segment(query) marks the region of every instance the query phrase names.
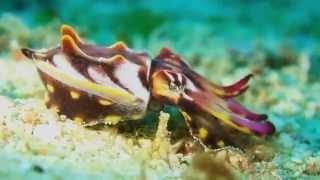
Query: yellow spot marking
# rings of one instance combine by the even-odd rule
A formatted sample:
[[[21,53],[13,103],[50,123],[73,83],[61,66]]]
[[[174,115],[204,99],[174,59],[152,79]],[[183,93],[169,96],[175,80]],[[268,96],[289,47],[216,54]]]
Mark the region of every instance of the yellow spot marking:
[[[100,99],[99,101],[98,99],[99,104],[103,106],[107,106],[112,104],[112,102],[107,100]]]
[[[78,124],[82,124],[84,120],[83,119],[82,117],[76,116],[75,118],[74,116],[74,121]]]
[[[116,115],[109,115],[104,118],[105,123],[112,125],[116,124],[123,119],[121,118],[123,117]]]
[[[61,71],[57,69],[45,62],[41,61],[36,61],[36,64],[39,69],[44,73],[49,75],[49,76],[53,77],[57,80],[63,82],[61,83],[67,84],[73,87],[81,89],[87,92],[94,92],[94,94],[99,96],[111,98],[113,102],[114,101],[125,104],[126,105],[132,105],[132,104],[136,99],[136,97],[122,90],[117,89],[96,84],[87,80],[81,80],[73,78],[74,77],[67,76]]]
[[[198,136],[199,134],[199,138],[203,139],[207,139],[206,138],[208,134],[208,131],[204,128],[200,128],[198,134],[199,132]]]
[[[143,115],[141,114],[135,114],[137,115],[132,115],[130,118],[133,120],[141,119]]]
[[[56,113],[59,113],[60,111],[60,109],[58,105],[51,105],[50,108],[50,110]]]
[[[219,140],[217,143],[217,145],[221,148],[225,146],[225,144],[223,140]]]
[[[191,123],[192,119],[186,112],[182,111],[181,112],[182,114],[186,121],[187,120],[189,123],[190,121]]]
[[[49,83],[46,85],[49,92],[52,93],[54,92],[54,87],[50,84]]]
[[[70,95],[72,99],[79,99],[80,98],[80,94],[79,93],[74,91],[70,91]]]

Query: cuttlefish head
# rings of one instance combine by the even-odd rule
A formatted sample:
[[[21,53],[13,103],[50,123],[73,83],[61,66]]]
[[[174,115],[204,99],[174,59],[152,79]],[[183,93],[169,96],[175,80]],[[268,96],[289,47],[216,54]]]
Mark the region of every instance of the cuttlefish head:
[[[232,85],[228,86],[220,86],[216,85],[202,77],[198,74],[190,69],[188,65],[176,54],[172,52],[168,49],[164,48],[152,63],[150,76],[151,92],[153,98],[160,102],[178,107],[183,115],[192,135],[197,139],[206,144],[219,147],[227,143],[232,144],[232,139],[228,138],[228,134],[234,129],[247,134],[251,134],[259,136],[271,135],[275,130],[273,124],[267,120],[267,115],[262,114],[258,114],[251,112],[236,102],[233,98],[241,94],[248,89],[248,82],[252,74],[248,75]]]

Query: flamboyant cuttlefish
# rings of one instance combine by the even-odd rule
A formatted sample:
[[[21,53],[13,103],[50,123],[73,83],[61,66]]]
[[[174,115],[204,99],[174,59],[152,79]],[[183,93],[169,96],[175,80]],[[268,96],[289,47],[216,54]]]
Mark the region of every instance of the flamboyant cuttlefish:
[[[172,105],[177,107],[182,114],[192,136],[203,144],[212,147],[222,147],[225,143],[232,144],[232,138],[228,137],[230,130],[235,129],[244,133],[258,135],[271,135],[275,130],[273,124],[268,121],[266,115],[253,113],[239,105],[233,98],[247,90],[249,80],[252,75],[248,75],[234,84],[229,86],[223,87],[216,85],[202,77],[191,69],[178,55],[165,48],[161,49],[160,53],[153,60],[147,53],[139,53],[129,48],[123,42],[118,42],[108,47],[101,47],[89,44],[83,42],[78,35],[70,26],[62,24],[60,46],[50,49],[37,51],[25,48],[22,49],[23,54],[34,61],[43,82],[48,92],[47,106],[53,108],[58,112],[78,121],[86,123],[101,121],[108,124],[115,124],[120,121],[140,119],[155,102],[161,105]]]

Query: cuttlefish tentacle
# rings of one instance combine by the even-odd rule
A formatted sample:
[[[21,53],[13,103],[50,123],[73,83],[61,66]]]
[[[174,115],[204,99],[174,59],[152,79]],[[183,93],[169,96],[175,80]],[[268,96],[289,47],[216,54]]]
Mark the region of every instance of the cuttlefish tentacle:
[[[197,99],[197,106],[201,107],[204,111],[209,113],[223,122],[228,125],[245,133],[251,134],[262,135],[268,135],[273,133],[274,129],[273,125],[269,122],[265,120],[259,119],[259,122],[255,119],[250,119],[242,114],[236,111],[232,111],[235,109],[231,109],[224,101],[217,101],[215,97],[213,96],[210,97],[210,93],[208,96],[200,97],[202,96],[196,96],[195,99]],[[204,102],[201,98],[207,98]],[[219,102],[219,104],[216,103]]]
[[[190,103],[200,111],[211,114],[214,117],[221,121],[225,124],[231,127],[248,134],[265,135],[271,134],[275,130],[271,123],[267,121],[262,119],[263,117],[257,121],[257,117],[247,111],[234,101],[225,100],[215,95],[210,92],[201,91],[197,92],[193,91],[189,91],[185,93],[194,101],[190,102],[182,96],[182,102],[184,102],[179,105],[183,106]],[[237,107],[238,109],[234,107],[230,106],[230,104]],[[254,117],[254,120],[249,118]]]
[[[250,74],[233,85],[222,88],[220,88],[223,92],[216,93],[213,89],[217,87],[209,86],[210,83],[199,75],[192,71],[177,55],[165,49],[156,59],[152,64],[151,89],[152,96],[158,101],[168,104],[178,106],[181,110],[191,131],[197,138],[202,139],[204,143],[211,143],[219,138],[226,139],[226,142],[233,140],[226,137],[225,133],[221,133],[222,126],[237,130],[247,134],[252,134],[262,136],[271,134],[275,131],[273,124],[268,121],[266,115],[262,114],[256,114],[251,112],[239,104],[230,96],[226,97],[231,92],[237,95],[248,87],[247,83],[251,76]]]
[[[197,77],[201,77],[198,73],[191,71],[193,72],[189,72],[189,76],[193,77],[194,81],[201,86],[206,89],[219,96],[223,98],[232,98],[240,95],[246,91],[249,88],[248,84],[249,80],[253,77],[253,74],[249,74],[235,83],[231,85],[227,86],[220,86],[213,83],[203,78],[199,78]],[[159,55],[155,58],[173,65],[177,67],[188,69],[189,69],[189,66],[183,60],[183,59],[169,49],[167,48],[162,48],[160,51]]]
[[[224,104],[225,108],[234,113],[245,117],[250,120],[257,121],[266,120],[268,117],[264,114],[257,114],[252,112],[245,108],[235,101],[232,97],[238,96],[240,95],[249,88],[248,82],[253,75],[249,74],[232,85],[228,86],[219,86],[203,78],[198,74],[190,70],[187,64],[177,55],[173,53],[170,49],[166,48],[162,48],[159,54],[156,58],[159,61],[168,63],[173,65],[176,67],[168,66],[163,63],[153,63],[155,64],[159,64],[163,66],[170,67],[173,71],[182,73],[188,75],[195,85],[199,86],[199,88],[207,92],[210,92],[217,96],[225,100]]]
[[[230,145],[240,147],[240,145],[236,140],[235,142],[233,136],[236,136],[236,134],[233,129],[225,126],[221,123],[217,122],[213,123],[210,120],[215,121],[210,114],[202,113],[194,111],[191,111],[187,112],[181,109],[180,110],[180,111],[184,118],[188,128],[189,128],[190,134],[204,146],[208,146],[212,148],[221,148],[225,146],[226,145]]]
[[[226,104],[228,107],[232,112],[241,116],[243,116],[248,119],[254,121],[258,121],[267,120],[268,118],[269,117],[265,114],[257,114],[250,111],[242,106],[234,100],[232,99],[230,99],[226,101]]]

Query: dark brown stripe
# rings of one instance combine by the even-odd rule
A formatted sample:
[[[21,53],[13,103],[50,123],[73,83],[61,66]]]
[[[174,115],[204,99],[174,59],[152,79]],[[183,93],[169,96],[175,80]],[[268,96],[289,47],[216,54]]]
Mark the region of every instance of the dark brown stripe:
[[[147,89],[149,89],[149,85],[147,81],[147,68],[145,67],[140,67],[138,73],[139,78],[143,86]]]

